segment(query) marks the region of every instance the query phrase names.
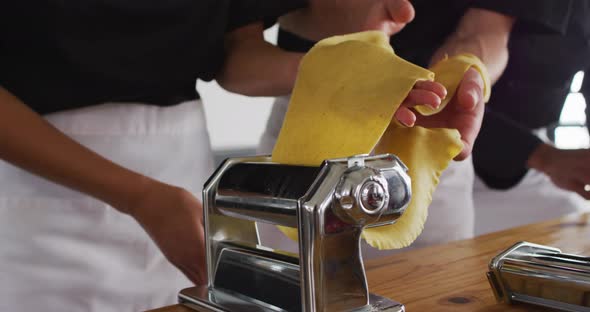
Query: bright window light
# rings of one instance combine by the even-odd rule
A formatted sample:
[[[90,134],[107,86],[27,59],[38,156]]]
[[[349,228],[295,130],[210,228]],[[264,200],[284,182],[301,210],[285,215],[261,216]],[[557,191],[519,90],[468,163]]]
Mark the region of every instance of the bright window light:
[[[567,149],[577,149],[590,147],[590,137],[587,128],[584,126],[587,121],[587,117],[585,113],[587,102],[583,95],[580,92],[584,78],[584,71],[579,71],[574,77],[570,88],[571,92],[567,97],[563,109],[561,113],[559,122],[560,126],[555,129],[555,143],[558,148]]]
[[[583,95],[580,93],[570,93],[567,97],[562,111],[560,117],[560,124],[567,125],[584,125],[586,121],[585,110],[586,106],[586,102]]]
[[[580,92],[584,78],[584,74],[585,75],[583,71],[580,71],[576,73],[573,79],[570,90],[574,93]]]
[[[590,145],[590,141],[586,127],[558,127],[555,131],[555,143],[557,148],[564,149],[575,149],[588,148]]]

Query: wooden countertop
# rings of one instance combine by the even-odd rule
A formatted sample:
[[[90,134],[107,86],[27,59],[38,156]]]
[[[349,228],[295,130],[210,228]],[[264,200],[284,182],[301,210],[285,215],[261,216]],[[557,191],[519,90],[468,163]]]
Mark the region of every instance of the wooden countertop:
[[[370,291],[403,303],[409,312],[435,311],[439,312],[450,311],[488,312],[501,311],[546,311],[537,307],[520,304],[512,306],[496,303],[495,299],[486,278],[487,265],[494,256],[518,241],[524,241],[556,247],[565,252],[590,255],[590,214],[574,215],[551,221],[529,225],[461,241],[414,250],[366,262]],[[178,305],[151,311],[155,312],[186,312],[193,311]]]

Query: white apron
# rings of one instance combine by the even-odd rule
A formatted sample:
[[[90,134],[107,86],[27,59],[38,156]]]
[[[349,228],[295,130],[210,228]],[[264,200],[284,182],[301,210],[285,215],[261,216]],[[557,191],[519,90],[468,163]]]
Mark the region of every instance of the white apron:
[[[438,186],[433,196],[433,201],[429,208],[429,215],[423,232],[411,246],[402,250],[473,237],[474,231],[474,209],[472,193],[474,178],[474,171],[472,162],[470,158],[461,162],[452,162],[447,170],[443,172]],[[288,107],[289,97],[279,97],[275,102],[265,132],[262,137],[258,152],[262,154],[270,154],[276,141]],[[298,248],[296,244],[281,233],[275,226],[264,224],[259,224],[260,237],[263,244],[269,247],[276,248],[292,252],[296,252]],[[374,258],[398,252],[400,250],[380,251],[371,247],[363,241],[362,245],[364,258]]]
[[[175,303],[177,291],[191,283],[168,262],[140,226],[130,217],[97,200],[32,175],[0,160],[0,311],[140,311]],[[199,198],[202,185],[212,170],[212,156],[201,102],[192,101],[169,107],[159,107],[147,105],[113,103],[50,114],[46,119],[69,136],[99,154],[123,166],[164,182],[183,187],[191,191]]]
[[[509,190],[496,190],[488,188],[477,176],[474,187],[474,196],[476,212],[475,225],[476,235],[480,235],[527,224],[539,222],[556,218],[572,213],[589,211],[590,203],[576,193],[564,190],[554,185],[548,176],[536,170],[529,170],[520,183]]]

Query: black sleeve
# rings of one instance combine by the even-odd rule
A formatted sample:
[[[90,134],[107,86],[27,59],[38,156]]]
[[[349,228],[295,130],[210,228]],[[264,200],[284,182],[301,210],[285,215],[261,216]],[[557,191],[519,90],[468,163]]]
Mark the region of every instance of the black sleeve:
[[[572,11],[572,5],[575,0],[475,0],[471,6],[498,12],[515,17],[521,21],[525,21],[532,24],[543,27],[547,30],[565,33],[567,29]]]
[[[501,114],[492,111],[488,108],[485,113],[481,131],[475,143],[473,151],[473,160],[476,173],[490,188],[499,189],[508,189],[516,185],[524,176],[528,170],[526,163],[529,157],[536,148],[543,142],[538,138],[529,130],[523,127]]]
[[[264,22],[265,27],[270,27],[275,23],[277,18],[293,10],[307,6],[309,0],[231,0],[229,16],[228,31],[230,31],[254,22],[260,21]]]
[[[580,90],[586,100],[587,105],[586,106],[585,110],[586,118],[586,126],[588,130],[588,131],[590,135],[590,82],[590,77],[583,79],[582,87],[581,90]],[[590,68],[586,68],[585,71],[586,73],[590,73]]]

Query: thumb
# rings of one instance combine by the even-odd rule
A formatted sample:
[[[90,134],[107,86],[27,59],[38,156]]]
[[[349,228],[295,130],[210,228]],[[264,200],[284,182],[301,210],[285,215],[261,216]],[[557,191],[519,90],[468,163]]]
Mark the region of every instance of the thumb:
[[[459,104],[459,108],[469,111],[473,110],[483,99],[484,82],[479,72],[473,68],[470,68],[465,74],[459,87],[457,93]]]
[[[414,19],[415,13],[413,6],[408,0],[380,0],[373,4],[368,13],[365,25],[365,30],[381,30],[389,36],[396,34],[404,28],[406,24],[410,22]]]

